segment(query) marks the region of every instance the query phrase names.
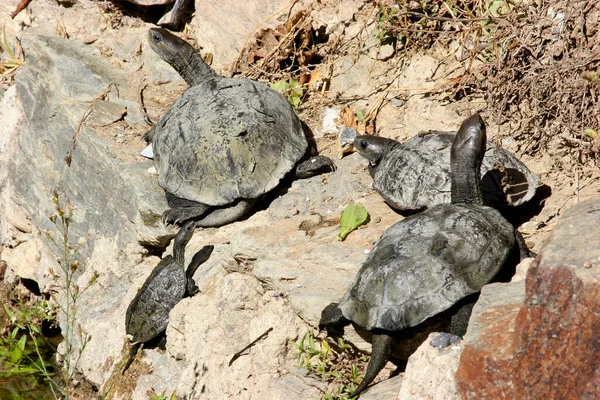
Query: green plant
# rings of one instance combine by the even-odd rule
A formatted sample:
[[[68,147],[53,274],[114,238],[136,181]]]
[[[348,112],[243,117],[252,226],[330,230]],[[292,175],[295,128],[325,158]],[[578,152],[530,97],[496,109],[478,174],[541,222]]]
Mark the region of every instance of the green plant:
[[[15,46],[17,50],[13,50],[9,44],[6,35],[6,26],[4,26],[3,31],[2,38],[0,41],[0,46],[2,53],[0,57],[0,73],[2,77],[6,77],[11,75],[20,67],[24,64],[24,60],[20,47],[18,40],[16,41],[17,45]]]
[[[166,390],[162,390],[164,391],[160,394],[155,393],[152,397],[151,400],[176,400],[177,398],[175,390],[169,397],[166,393]]]
[[[300,366],[319,376],[322,380],[336,384],[338,385],[332,392],[326,391],[321,398],[321,400],[348,400],[350,395],[355,389],[362,379],[362,375],[359,370],[358,364],[365,365],[368,359],[352,346],[344,342],[342,338],[338,338],[337,342],[332,342],[328,339],[315,338],[312,332],[306,332],[299,341],[294,344],[297,351],[297,358]]]
[[[79,266],[80,249],[86,244],[86,238],[79,238],[76,245],[71,244],[70,229],[74,209],[74,205],[68,200],[63,203],[58,192],[54,192],[53,199],[55,211],[49,218],[58,231],[58,237],[46,230],[46,236],[60,255],[58,261],[62,274],[56,274],[51,271],[55,279],[59,281],[65,295],[61,298],[54,298],[63,317],[64,325],[63,331],[64,343],[64,350],[60,355],[63,361],[63,373],[62,380],[64,384],[63,395],[68,400],[69,398],[74,375],[82,354],[91,338],[76,321],[78,297],[83,293],[94,283],[98,276],[95,273],[85,287],[81,289],[75,282],[74,278]],[[73,338],[75,334],[80,344],[76,354],[73,345]]]
[[[304,89],[298,80],[291,78],[290,77],[289,81],[284,79],[278,81],[271,84],[271,88],[278,91],[284,95],[285,95],[288,100],[294,108],[298,108],[302,99],[304,93]]]
[[[1,310],[4,314],[3,327],[0,331],[0,383],[3,383],[0,392],[0,398],[19,399],[23,398],[38,399],[51,394],[54,398],[58,398],[53,380],[54,368],[45,361],[50,359],[55,350],[53,345],[43,336],[40,328],[43,321],[51,321],[55,319],[55,310],[45,299],[29,294],[25,295],[13,286],[7,284],[1,288],[5,291],[8,290],[11,295],[3,299],[3,306]],[[49,386],[50,393],[42,389]]]

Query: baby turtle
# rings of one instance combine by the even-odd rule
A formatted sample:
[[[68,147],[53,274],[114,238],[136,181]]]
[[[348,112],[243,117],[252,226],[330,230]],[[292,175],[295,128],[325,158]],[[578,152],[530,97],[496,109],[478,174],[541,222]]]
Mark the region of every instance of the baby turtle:
[[[367,135],[356,136],[353,147],[370,162],[369,170],[374,180],[373,186],[390,206],[401,211],[414,211],[437,204],[449,203],[451,197],[450,188],[451,184],[450,171],[450,149],[456,134],[455,132],[430,131],[418,135],[402,143],[391,139]],[[518,206],[530,200],[535,194],[540,182],[539,176],[533,173],[512,153],[487,141],[482,166],[481,186],[484,205],[500,209],[506,206]]]
[[[128,307],[126,314],[126,333],[132,336],[132,342],[136,344],[132,349],[131,356],[123,371],[124,372],[130,364],[140,345],[157,337],[167,329],[169,313],[182,298],[196,294],[198,289],[193,279],[194,274],[199,266],[208,260],[213,250],[213,246],[206,246],[196,253],[186,269],[184,261],[185,248],[194,233],[195,223],[191,221],[183,225],[174,239],[173,256],[169,255],[165,256],[154,269]]]
[[[190,44],[163,29],[151,28],[148,35],[150,46],[161,58],[173,66],[190,86],[144,138],[152,144],[159,185],[165,190],[168,203],[171,208],[163,213],[163,223],[182,223],[190,219],[197,220],[197,226],[204,227],[219,226],[235,221],[244,215],[260,197],[277,186],[283,177],[289,173],[299,178],[305,178],[335,169],[332,160],[324,156],[306,157],[309,146],[301,123],[290,104],[280,93],[261,83],[243,78],[225,78],[217,75],[204,61],[201,56]]]
[[[475,114],[464,121],[455,137],[451,150],[451,203],[432,206],[420,213],[408,217],[389,228],[376,243],[357,275],[351,287],[338,303],[329,304],[323,312],[320,327],[333,328],[352,322],[358,331],[365,330],[372,332],[372,354],[364,379],[350,397],[357,395],[369,385],[386,363],[391,353],[394,340],[406,330],[420,328],[433,321],[468,296],[476,293],[497,274],[508,258],[515,244],[515,229],[497,210],[483,205],[480,183],[480,170],[486,147],[485,125],[479,115]],[[456,322],[466,326],[470,312]]]

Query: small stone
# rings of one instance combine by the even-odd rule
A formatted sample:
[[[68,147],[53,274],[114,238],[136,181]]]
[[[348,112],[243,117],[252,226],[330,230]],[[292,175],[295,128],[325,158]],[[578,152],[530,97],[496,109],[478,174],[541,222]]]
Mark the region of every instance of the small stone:
[[[590,268],[592,267],[592,263],[590,262],[585,262],[583,265],[584,268]]]
[[[404,100],[395,97],[391,99],[391,103],[395,106],[398,107],[402,107],[404,104],[405,103]]]
[[[98,100],[93,108],[91,113],[86,121],[89,125],[94,126],[107,126],[113,123],[122,119],[127,111],[125,107],[114,102],[103,100]]]
[[[394,55],[395,51],[395,47],[393,43],[386,43],[388,44],[383,44],[379,49],[378,55],[377,58],[382,61],[388,60],[389,59]]]
[[[140,152],[140,155],[144,157],[149,159],[153,159],[153,149],[152,144],[150,144]]]
[[[343,127],[340,132],[339,135],[339,141],[340,147],[344,148],[354,143],[354,139],[358,136],[358,133],[356,129],[349,127]]]
[[[155,175],[156,177],[157,173],[156,168],[154,166],[150,166],[152,167],[149,167],[147,171],[150,175]]]
[[[459,336],[450,334],[448,333],[442,332],[432,339],[429,344],[433,347],[440,348],[445,348],[458,343],[462,340]]]

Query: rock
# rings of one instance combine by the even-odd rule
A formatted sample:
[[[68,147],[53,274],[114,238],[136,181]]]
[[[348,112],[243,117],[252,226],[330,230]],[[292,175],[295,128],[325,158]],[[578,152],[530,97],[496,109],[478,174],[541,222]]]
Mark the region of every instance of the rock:
[[[405,104],[404,100],[400,99],[396,97],[393,97],[391,100],[391,102],[394,106],[399,107],[401,107]]]
[[[197,41],[202,47],[204,52],[209,52],[213,54],[213,62],[212,67],[218,71],[228,66],[235,61],[247,38],[254,34],[257,27],[264,28],[274,28],[283,21],[270,17],[276,14],[284,19],[288,12],[290,3],[286,0],[261,1],[255,0],[240,2],[236,0],[224,0],[217,2],[209,0],[195,0],[196,21],[201,28],[197,30]],[[223,23],[223,15],[227,15],[227,23]]]
[[[418,348],[416,352],[409,357],[401,387],[398,396],[398,400],[442,399],[447,400],[459,399],[454,381],[454,375],[457,368],[462,350],[462,346],[460,342],[449,347],[439,349],[431,346],[430,342],[436,340],[438,333],[431,333],[426,341]]]
[[[78,238],[92,237],[80,251],[81,262],[74,283],[84,289],[96,271],[99,276],[97,282],[79,296],[77,325],[92,337],[81,357],[79,366],[89,380],[101,386],[107,379],[114,363],[119,363],[124,334],[123,318],[127,304],[123,302],[134,275],[154,266],[141,263],[142,243],[161,245],[175,232],[167,230],[159,223],[161,211],[167,207],[162,191],[141,165],[124,165],[111,150],[111,144],[89,125],[84,123],[76,136],[76,130],[86,109],[113,81],[119,88],[118,95],[133,101],[137,100],[137,88],[131,88],[130,76],[102,59],[91,55],[90,47],[74,41],[46,36],[37,36],[33,30],[22,35],[22,45],[26,50],[26,64],[17,71],[14,84],[3,96],[0,108],[0,135],[3,152],[0,168],[7,175],[0,175],[0,184],[5,205],[6,196],[20,206],[27,215],[36,231],[48,231],[61,243],[57,228],[47,217],[55,211],[52,192],[56,190],[62,193],[61,203],[68,199],[76,206],[69,227],[69,244],[76,246]],[[41,288],[47,284],[49,267],[60,274],[56,259],[60,252],[44,256],[45,249],[35,275]],[[0,208],[0,221],[7,222],[6,209]],[[74,349],[81,345],[77,335],[72,335]],[[64,161],[67,155],[71,155],[70,166]],[[63,330],[66,321],[61,320]]]
[[[86,123],[93,127],[101,127],[109,125],[123,118],[127,111],[127,109],[122,105],[110,101],[98,100],[92,109],[91,112],[86,120]]]
[[[403,376],[398,375],[377,383],[377,384],[372,386],[367,390],[360,395],[360,400],[387,400],[396,398],[400,390],[403,380]]]
[[[338,127],[336,121],[340,119],[341,110],[336,108],[326,108],[322,116],[322,128],[317,134],[318,138],[329,134],[333,134],[338,132]]]
[[[171,311],[169,327],[167,329],[167,350],[172,357],[186,361],[187,367],[183,374],[189,378],[180,380],[177,392],[181,396],[193,398],[194,394],[200,393],[199,387],[207,398],[217,398],[222,396],[236,398],[256,386],[262,386],[286,361],[295,360],[295,349],[291,345],[307,327],[290,308],[284,306],[284,299],[280,297],[264,296],[265,292],[259,281],[252,276],[240,273],[232,273],[225,276],[212,288],[191,298],[184,299]],[[262,337],[236,358],[233,356],[261,336]],[[201,366],[202,374],[198,376],[190,373],[194,370]]]
[[[10,203],[9,208],[7,212],[6,218],[8,223],[21,232],[26,233],[32,233],[32,227],[30,222],[27,217],[14,203]]]
[[[144,157],[149,159],[153,159],[154,157],[152,144],[150,144],[144,148],[140,153],[140,155]]]
[[[598,317],[600,310],[600,235],[594,234],[600,225],[600,200],[592,199],[572,207],[564,213],[529,270],[525,281],[507,284],[487,285],[474,309],[464,343],[464,349],[456,376],[459,392],[464,399],[488,399],[511,398],[529,399],[552,398],[595,398],[600,391],[600,321]]]
[[[37,274],[41,256],[40,243],[38,238],[31,238],[31,239],[19,244],[18,246],[12,249],[5,250],[2,254],[2,259],[7,262],[8,268],[13,270],[16,275],[22,278],[30,279],[36,281],[41,281]]]
[[[378,50],[377,57],[378,60],[380,60],[384,61],[390,59],[395,53],[395,44],[392,42],[385,42],[387,43],[382,43]]]

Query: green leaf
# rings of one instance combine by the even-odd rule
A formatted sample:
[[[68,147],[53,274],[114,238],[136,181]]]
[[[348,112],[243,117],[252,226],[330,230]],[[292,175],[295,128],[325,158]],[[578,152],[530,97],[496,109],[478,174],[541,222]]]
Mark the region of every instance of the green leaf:
[[[283,80],[280,80],[271,84],[271,88],[281,93],[282,93],[288,90],[289,89],[289,85],[287,81],[282,79]]]
[[[351,203],[343,210],[341,214],[340,225],[340,232],[338,235],[338,240],[343,241],[349,233],[356,229],[360,226],[368,222],[369,218],[369,214],[361,203]]]
[[[24,334],[19,341],[18,344],[18,348],[22,351],[24,351],[27,337]]]
[[[298,107],[301,101],[303,94],[303,88],[299,81],[294,79],[290,79],[289,84],[289,89],[292,89],[291,90],[288,96],[288,99],[294,108]]]
[[[357,120],[357,122],[362,123],[365,121],[366,117],[367,110],[365,109],[361,109],[363,110],[356,110],[355,113]]]
[[[22,351],[18,348],[14,348],[11,353],[10,356],[10,360],[13,364],[20,360],[22,355]]]

